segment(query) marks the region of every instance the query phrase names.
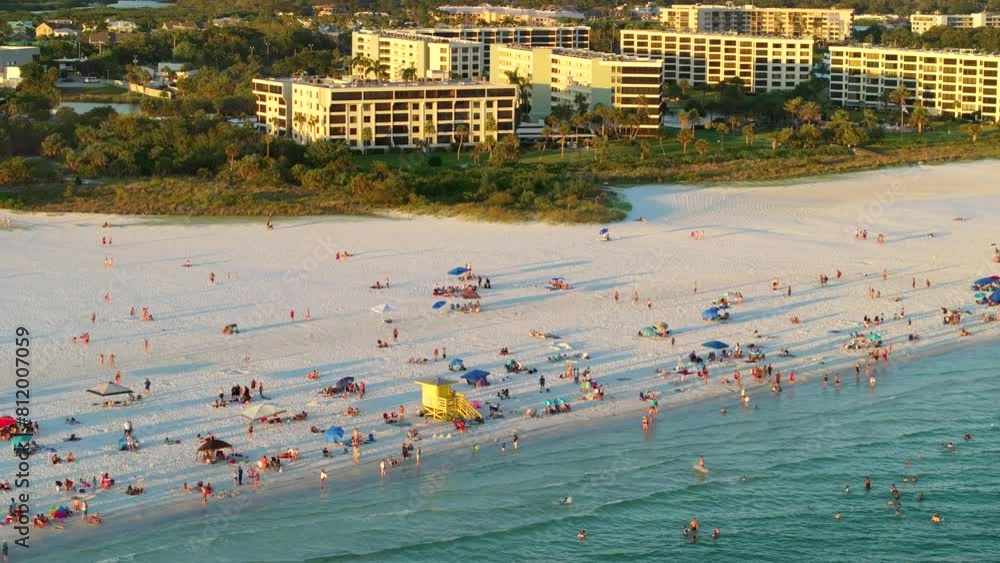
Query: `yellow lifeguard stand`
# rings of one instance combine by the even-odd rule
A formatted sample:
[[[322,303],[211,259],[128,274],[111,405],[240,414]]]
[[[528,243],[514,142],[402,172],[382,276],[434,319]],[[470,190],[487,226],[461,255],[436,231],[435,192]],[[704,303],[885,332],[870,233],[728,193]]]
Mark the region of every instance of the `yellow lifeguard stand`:
[[[429,416],[437,420],[477,419],[481,420],[482,416],[466,399],[464,394],[454,392],[451,387],[458,382],[438,377],[415,381],[422,389],[422,406],[425,416]]]

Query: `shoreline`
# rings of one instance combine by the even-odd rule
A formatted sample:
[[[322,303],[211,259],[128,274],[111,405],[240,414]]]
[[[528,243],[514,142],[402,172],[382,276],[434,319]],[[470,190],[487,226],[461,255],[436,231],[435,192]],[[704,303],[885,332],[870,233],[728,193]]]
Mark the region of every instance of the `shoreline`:
[[[269,484],[255,491],[247,485],[235,496],[227,483],[221,497],[210,498],[208,510],[199,504],[197,493],[186,494],[178,490],[169,492],[152,503],[139,502],[138,506],[120,508],[107,512],[102,526],[96,528],[82,523],[76,516],[66,520],[72,524],[62,529],[42,530],[32,541],[41,540],[46,547],[61,551],[83,540],[98,542],[112,536],[126,535],[144,528],[168,523],[177,518],[201,517],[210,528],[220,522],[225,528],[227,520],[247,511],[254,511],[272,505],[274,500],[295,495],[297,499],[316,491],[318,469],[304,465],[324,465],[311,458],[294,466],[294,477],[274,481],[271,473],[264,474]],[[608,417],[580,416],[588,411],[548,416],[540,420],[551,422],[523,432],[528,439],[530,452],[535,443],[558,439],[562,436],[579,433],[602,423],[609,425],[634,417],[636,425],[648,407],[646,402],[615,399],[609,404],[631,403],[619,412]],[[471,458],[460,455],[460,451],[477,442],[474,434],[447,441],[445,448],[434,452],[429,464],[425,453],[420,467],[425,473],[448,472],[474,462]],[[993,339],[997,335],[974,336],[955,342],[941,342],[909,354],[902,359],[890,360],[887,368],[899,372],[918,361],[971,348]],[[373,461],[352,468],[354,475],[344,480],[331,479],[327,484],[327,490],[333,492],[374,486],[379,464]],[[661,401],[661,406],[673,410],[687,410],[702,407],[736,393],[736,389],[714,387],[718,392],[712,395],[697,397],[687,402],[671,404],[669,395]],[[822,375],[852,369],[854,360],[847,360],[796,374],[796,386],[818,384]],[[400,474],[395,478],[411,485],[416,483],[416,473],[420,472],[411,459],[407,464],[387,471],[387,475]],[[769,390],[765,383],[748,387],[756,397],[760,389],[769,400],[780,400],[780,395]],[[559,423],[570,417],[583,420],[583,424]],[[882,372],[886,363],[880,362],[875,373]],[[151,518],[145,516],[144,511],[153,511],[156,515]],[[333,459],[342,459],[347,455],[339,452]],[[178,497],[182,500],[188,499],[187,505],[175,501]],[[726,404],[727,408],[739,408],[738,404]],[[494,436],[491,443],[500,441]],[[786,390],[794,386],[786,384]]]

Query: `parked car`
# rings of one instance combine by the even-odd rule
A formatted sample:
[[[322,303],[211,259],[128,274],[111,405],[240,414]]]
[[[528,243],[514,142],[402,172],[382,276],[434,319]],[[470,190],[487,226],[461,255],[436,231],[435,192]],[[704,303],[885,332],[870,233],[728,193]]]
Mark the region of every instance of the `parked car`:
[[[84,83],[98,83],[99,79],[95,76],[91,75],[84,78]]]

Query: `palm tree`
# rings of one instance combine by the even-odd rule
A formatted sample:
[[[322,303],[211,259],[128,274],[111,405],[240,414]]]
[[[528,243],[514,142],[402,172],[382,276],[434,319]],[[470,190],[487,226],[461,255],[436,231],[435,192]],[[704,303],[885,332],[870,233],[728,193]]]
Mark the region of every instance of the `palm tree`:
[[[417,77],[417,70],[412,63],[409,67],[402,69],[401,74],[401,79],[405,82],[412,82],[416,81]]]
[[[567,137],[571,131],[570,123],[564,120],[560,120],[557,127],[560,137],[560,159],[564,158],[565,146]]]
[[[982,134],[983,128],[981,124],[977,122],[969,125],[967,130],[973,143],[977,142],[980,135]]]
[[[784,109],[787,113],[791,115],[794,120],[798,119],[802,105],[804,104],[804,100],[800,97],[796,97],[786,101],[784,105]]]
[[[460,124],[456,127],[454,135],[456,139],[457,143],[457,160],[461,160],[461,152],[464,140],[467,138],[469,131],[468,126],[464,124]]]
[[[710,150],[710,144],[703,139],[700,139],[695,142],[695,148],[699,155],[705,156]]]
[[[299,112],[294,112],[292,121],[295,127],[295,138],[304,138],[304,135],[302,133],[303,126],[307,119],[303,113]]]
[[[691,86],[689,81],[685,79],[682,79],[677,82],[677,86],[681,91],[682,97],[686,97],[687,92]]]
[[[871,130],[876,128],[879,124],[878,114],[874,110],[870,109],[864,109],[862,115],[861,122],[863,126],[867,129]]]
[[[819,120],[822,115],[822,111],[820,107],[816,102],[808,101],[801,104],[798,115],[803,122],[810,124]]]
[[[744,135],[745,139],[745,144],[749,146],[755,142],[756,135],[756,131],[755,126],[751,124],[743,125],[742,131]]]
[[[900,84],[897,88],[889,92],[888,101],[893,104],[898,105],[900,109],[900,118],[899,125],[901,134],[904,124],[904,119],[907,99],[911,96],[910,92],[904,84]]]
[[[319,122],[319,117],[315,115],[309,115],[308,122],[310,126],[310,140],[314,140],[317,135],[317,126]]]
[[[281,124],[281,119],[276,116],[272,116],[267,119],[266,124],[268,127],[265,133],[266,153],[266,158],[270,158],[270,146],[273,139],[277,134],[278,128]]]
[[[429,146],[437,143],[437,130],[436,126],[432,120],[429,119],[424,122],[423,131],[424,137],[427,141],[427,145]]]
[[[716,124],[714,128],[719,136],[720,150],[724,151],[724,136],[730,133],[729,127],[725,123],[721,123],[721,122]]]
[[[350,66],[352,70],[358,69],[358,74],[363,78],[367,75],[367,71],[371,64],[371,60],[367,57],[359,53],[350,59]]]
[[[683,128],[678,132],[677,139],[683,146],[683,154],[686,155],[687,153],[687,148],[689,144],[695,141],[695,134],[691,129]]]
[[[737,129],[740,125],[741,121],[738,116],[732,115],[727,118],[727,122],[733,135],[735,134]]]
[[[519,68],[509,71],[503,72],[507,78],[509,83],[518,87],[518,99],[517,110],[515,113],[515,130],[523,120],[530,112],[531,107],[529,102],[531,85],[527,77],[524,77],[519,74]]]
[[[918,134],[922,134],[923,129],[929,120],[929,112],[923,105],[922,101],[917,100],[914,104],[909,120],[909,126],[917,128]]]
[[[701,116],[697,109],[692,108],[688,113],[688,121],[691,129],[694,130],[701,120]]]
[[[651,154],[652,150],[649,144],[645,142],[641,142],[639,145],[639,153],[640,161],[646,160]]]
[[[498,128],[498,125],[496,119],[492,113],[488,113],[485,118],[484,127],[484,131],[486,135],[486,139],[490,141],[495,141]],[[492,151],[492,144],[489,144],[489,150]]]
[[[240,148],[237,144],[233,143],[226,146],[225,153],[229,160],[229,164],[230,172],[234,171],[233,170],[235,157],[239,155]]]
[[[682,111],[678,114],[679,124],[682,130],[688,129],[690,122],[690,118],[688,112]]]
[[[364,127],[361,131],[362,152],[363,156],[367,154],[367,147],[369,143],[373,142],[373,132],[371,127]]]

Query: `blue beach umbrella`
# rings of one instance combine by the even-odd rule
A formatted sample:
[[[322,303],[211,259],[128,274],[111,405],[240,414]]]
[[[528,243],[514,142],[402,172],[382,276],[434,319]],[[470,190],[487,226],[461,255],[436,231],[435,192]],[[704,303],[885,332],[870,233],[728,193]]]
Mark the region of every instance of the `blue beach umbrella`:
[[[343,438],[345,432],[343,428],[338,426],[334,426],[323,432],[327,442],[340,442]]]
[[[601,235],[607,234],[609,231],[609,229],[607,228],[602,228],[599,233]]]
[[[466,273],[470,270],[469,269],[465,267],[456,267],[446,272],[450,275],[458,276]]]
[[[344,377],[339,380],[336,384],[337,388],[343,389],[347,387],[355,381],[355,378],[348,376],[349,377]]]
[[[720,341],[714,340],[703,343],[703,346],[715,350],[721,350],[729,347],[729,345]]]
[[[437,302],[432,305],[432,309],[436,310],[441,308],[445,306],[447,302],[443,300]]]
[[[475,383],[489,376],[489,372],[484,371],[476,369],[468,372],[461,376],[462,379],[464,379],[470,383]]]

